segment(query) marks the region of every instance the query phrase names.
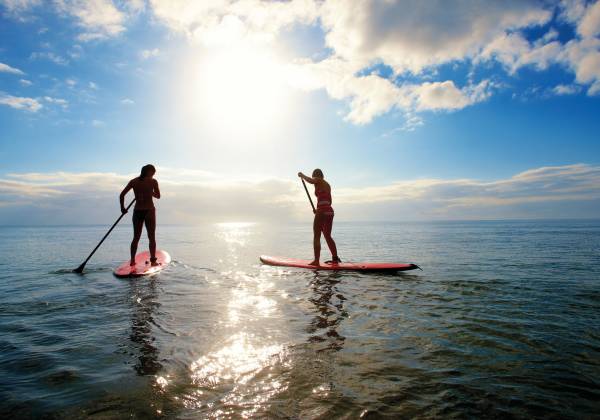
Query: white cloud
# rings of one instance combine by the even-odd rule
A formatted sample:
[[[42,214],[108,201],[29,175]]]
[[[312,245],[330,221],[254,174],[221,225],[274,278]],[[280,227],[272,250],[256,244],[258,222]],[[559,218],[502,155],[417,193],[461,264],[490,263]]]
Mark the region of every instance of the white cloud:
[[[315,21],[318,16],[318,3],[313,0],[292,0],[284,2],[267,2],[259,0],[205,0],[201,1],[189,0],[182,0],[174,2],[169,0],[151,0],[150,4],[156,17],[171,29],[185,34],[194,41],[207,45],[226,44],[243,38],[269,40],[280,30],[295,23],[303,23],[307,24]]]
[[[476,56],[491,41],[511,30],[546,23],[552,16],[551,10],[544,9],[538,2],[520,0],[496,2],[488,1],[453,2],[450,7],[445,0],[433,0],[425,2],[417,0],[395,1],[355,0],[333,0],[324,3],[321,18],[327,33],[326,37],[327,45],[333,49],[337,55],[363,66],[373,62],[382,61],[391,66],[398,74],[407,71],[418,73],[428,67]]]
[[[147,49],[143,50],[140,52],[140,56],[142,59],[146,59],[154,57],[156,57],[160,54],[160,50],[156,48],[154,49]]]
[[[46,102],[62,106],[63,108],[67,108],[68,106],[68,101],[64,99],[59,98],[55,98],[47,96],[45,96],[44,99]]]
[[[490,83],[486,80],[475,86],[470,86],[461,90],[456,87],[452,81],[438,82],[426,82],[413,88],[417,105],[416,106],[416,111],[433,110],[452,110],[461,109],[465,107],[484,100],[490,96]]]
[[[428,111],[457,110],[487,99],[495,85],[489,81],[485,80],[476,85],[468,85],[461,89],[456,86],[453,81],[435,82],[427,82],[420,84],[405,84],[397,85],[388,79],[372,73],[366,76],[355,76],[356,71],[351,64],[344,60],[329,58],[317,63],[302,60],[289,68],[290,82],[293,86],[306,90],[325,89],[331,98],[350,101],[350,110],[346,116],[347,121],[357,124],[365,124],[370,122],[376,117],[396,108],[413,116],[416,111]],[[421,124],[412,125],[413,129]]]
[[[0,0],[0,4],[6,8],[10,13],[15,13],[27,10],[32,8],[41,4],[41,0]]]
[[[0,72],[1,72],[9,73],[19,75],[23,75],[26,74],[22,71],[16,68],[14,68],[6,64],[0,62]]]
[[[539,70],[544,70],[552,63],[557,61],[563,47],[558,41],[552,41],[545,43],[541,42],[532,44],[523,37],[523,35],[516,33],[504,34],[491,41],[476,58],[476,62],[483,60],[488,60],[495,59],[506,66],[510,74],[514,74],[518,69],[524,66],[531,65],[535,67]],[[545,39],[552,39],[551,36]]]
[[[93,82],[89,82],[88,84],[89,88],[94,90],[98,90],[99,88],[97,84]]]
[[[470,179],[436,179],[400,180],[386,185],[361,188],[341,188],[333,185],[334,206],[338,220],[384,220],[515,217],[600,217],[600,207],[588,203],[600,203],[600,167],[586,164],[570,165],[538,168],[522,172],[509,178],[492,181],[481,181]],[[296,180],[266,179],[252,181],[228,179],[218,174],[195,170],[180,170],[159,167],[157,175],[164,198],[157,201],[162,223],[189,223],[213,221],[271,221],[309,220],[311,215],[306,209],[306,199]],[[84,223],[109,222],[112,214],[118,213],[115,198],[133,174],[123,175],[112,173],[57,173],[7,174],[0,182],[0,201],[6,204],[0,208],[0,224],[7,224],[53,220],[54,223],[70,223],[74,220]],[[36,220],[28,220],[29,215],[35,215]],[[82,220],[76,215],[84,215]]]
[[[583,16],[577,27],[578,33],[584,38],[590,38],[600,34],[600,1],[596,1],[594,4],[590,4],[585,11]]]
[[[58,65],[65,66],[69,64],[69,60],[68,60],[63,57],[52,52],[34,52],[30,55],[30,59],[35,60],[43,59],[51,61]]]
[[[29,112],[36,112],[43,107],[41,103],[35,99],[26,97],[17,97],[13,96],[0,92],[0,105],[5,105],[15,109],[28,111]]]
[[[564,95],[572,95],[580,92],[581,88],[577,85],[568,85],[560,84],[551,89],[554,94],[561,96]]]
[[[55,5],[60,12],[77,18],[78,24],[85,30],[77,37],[82,41],[88,41],[110,37],[118,35],[125,30],[125,22],[126,18],[125,14],[114,5],[112,1],[108,0],[55,0]]]
[[[120,103],[123,105],[132,105],[136,103],[132,100],[128,98],[125,98],[120,101]]]
[[[27,87],[32,85],[33,84],[30,80],[24,79],[20,79],[19,81],[22,86],[26,86]]]
[[[331,98],[346,102],[349,108],[344,118],[354,124],[366,124],[381,115],[396,109],[413,115],[423,111],[457,110],[488,99],[498,86],[488,80],[475,80],[470,75],[467,83],[453,79],[437,79],[437,69],[443,65],[464,63],[479,66],[494,61],[501,63],[511,77],[526,65],[541,72],[552,65],[564,66],[575,74],[575,82],[583,86],[589,95],[598,94],[600,85],[600,1],[563,0],[558,3],[533,0],[475,0],[449,3],[445,0],[300,0],[278,1],[246,0],[148,0],[147,8],[156,21],[204,46],[217,47],[235,43],[272,43],[281,31],[294,25],[320,24],[325,36],[324,53],[329,55],[324,59],[298,61],[289,65],[293,85],[307,90],[324,89]],[[84,31],[79,38],[87,40],[117,36],[124,31],[128,18],[146,8],[145,1],[135,0],[114,2],[109,0],[54,0],[55,8],[65,15],[73,16]],[[574,29],[575,38],[563,45],[552,19],[554,15]],[[7,7],[20,10],[34,7],[38,2],[3,0]],[[50,52],[32,54],[32,58],[45,58],[64,65],[69,61]],[[366,70],[379,65],[392,69],[392,74],[386,78],[376,73],[366,74]],[[525,30],[547,24],[549,29],[532,41]],[[146,59],[159,55],[160,51],[156,48],[140,51],[141,58]]]
[[[92,126],[97,128],[105,126],[105,122],[100,120],[95,119],[91,121],[91,124]]]

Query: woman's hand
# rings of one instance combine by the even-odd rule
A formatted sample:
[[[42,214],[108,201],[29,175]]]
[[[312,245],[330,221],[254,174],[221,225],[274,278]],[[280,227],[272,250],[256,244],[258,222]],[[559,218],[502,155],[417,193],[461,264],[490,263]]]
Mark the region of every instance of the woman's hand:
[[[298,172],[298,177],[303,178],[304,176],[302,172]]]

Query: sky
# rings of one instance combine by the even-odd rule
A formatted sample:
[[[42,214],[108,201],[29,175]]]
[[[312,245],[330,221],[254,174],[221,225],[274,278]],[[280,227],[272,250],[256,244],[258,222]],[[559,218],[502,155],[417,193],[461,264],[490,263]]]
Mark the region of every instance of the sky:
[[[336,220],[347,221],[578,218],[600,218],[600,1],[454,0],[292,0],[288,1],[232,0],[175,1],[159,0],[0,0],[0,225],[39,225],[109,223],[118,215],[118,193],[145,163],[154,163],[164,197],[157,203],[160,223],[190,223],[246,221],[307,221],[313,216],[296,172],[321,168],[332,186]]]

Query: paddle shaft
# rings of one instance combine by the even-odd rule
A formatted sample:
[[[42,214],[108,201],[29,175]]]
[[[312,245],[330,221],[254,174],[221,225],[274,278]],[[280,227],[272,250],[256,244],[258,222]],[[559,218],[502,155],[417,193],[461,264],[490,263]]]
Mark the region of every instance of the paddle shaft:
[[[305,182],[304,179],[301,179],[303,185],[309,200],[314,213],[315,210],[316,212],[316,210],[313,203],[312,199],[308,190]]]
[[[126,213],[122,213],[112,226],[97,245],[96,246],[83,263],[77,268],[73,270],[74,272],[78,273],[82,273],[84,268],[86,264],[100,246],[120,221]],[[131,206],[133,205],[136,200],[135,201],[135,197],[127,207],[126,210],[128,211]]]

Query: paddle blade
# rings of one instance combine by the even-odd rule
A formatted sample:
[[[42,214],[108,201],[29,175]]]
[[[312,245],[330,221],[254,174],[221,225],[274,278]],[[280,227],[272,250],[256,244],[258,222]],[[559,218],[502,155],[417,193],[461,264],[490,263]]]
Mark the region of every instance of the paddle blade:
[[[72,271],[75,273],[82,274],[83,272],[83,271],[85,264],[81,264],[81,265]]]

